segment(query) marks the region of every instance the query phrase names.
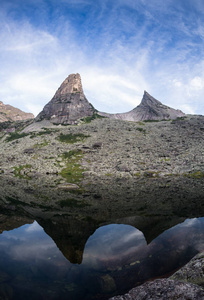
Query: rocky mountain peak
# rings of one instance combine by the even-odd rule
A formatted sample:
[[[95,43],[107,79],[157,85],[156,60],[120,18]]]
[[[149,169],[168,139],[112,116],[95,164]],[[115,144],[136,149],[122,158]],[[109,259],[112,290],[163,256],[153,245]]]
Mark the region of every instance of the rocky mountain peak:
[[[144,91],[144,94],[141,103],[131,112],[135,112],[140,120],[155,120],[170,119],[174,119],[178,117],[181,117],[185,115],[181,110],[177,110],[163,104],[159,101],[153,97],[146,91]]]
[[[76,74],[70,74],[64,81],[58,89],[53,97],[50,102],[46,104],[41,113],[36,117],[36,121],[46,120],[50,120],[53,124],[76,124],[83,118],[91,116],[96,112],[100,115],[113,119],[118,119],[130,121],[155,120],[172,119],[176,119],[177,117],[181,117],[185,115],[182,111],[171,108],[163,104],[150,95],[146,90],[144,93],[141,103],[131,111],[124,113],[112,114],[101,112],[97,112],[93,106],[89,102],[86,98],[83,91],[80,74]]]
[[[94,107],[89,103],[84,94],[82,86],[80,74],[70,74],[64,81],[58,89],[54,96],[48,104],[44,108],[42,112],[36,117],[35,121],[40,121],[44,119],[47,119],[56,124],[76,124],[80,119],[85,117],[92,116],[95,111]]]
[[[155,120],[172,119],[176,119],[177,117],[181,117],[185,115],[182,111],[171,108],[163,104],[150,95],[147,91],[144,91],[144,94],[141,103],[131,111],[124,113],[111,114],[100,112],[99,113],[100,115],[113,119],[119,119],[129,121],[137,121],[135,122],[146,120]]]
[[[144,91],[144,94],[140,105],[150,105],[154,104],[161,105],[163,104],[161,102],[157,100],[153,97],[146,91]]]
[[[61,94],[78,93],[83,93],[83,89],[82,87],[80,74],[76,73],[78,74],[70,74],[64,81],[61,85],[56,94]]]
[[[10,121],[10,122],[15,121],[21,121],[31,119],[35,118],[33,117],[35,116],[31,113],[28,113],[24,112],[21,110],[10,105],[6,104],[4,104],[1,100],[0,102],[0,123]]]

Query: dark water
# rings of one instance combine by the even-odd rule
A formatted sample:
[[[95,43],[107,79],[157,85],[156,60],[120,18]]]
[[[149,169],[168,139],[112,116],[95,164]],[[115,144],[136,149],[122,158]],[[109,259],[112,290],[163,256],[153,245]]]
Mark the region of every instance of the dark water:
[[[73,252],[70,245],[71,236],[63,237],[61,248],[63,248],[63,254],[56,245],[52,238],[46,234],[43,228],[35,221],[31,224],[26,224],[16,229],[8,231],[3,231],[0,235],[0,299],[67,299],[71,300],[96,299],[107,299],[112,296],[125,292],[135,286],[147,280],[162,276],[167,276],[172,272],[186,263],[196,254],[204,250],[204,218],[186,219],[184,222],[165,231],[147,244],[144,234],[133,226],[118,224],[114,224],[103,226],[98,229],[91,235],[86,243],[83,253],[83,258],[81,263],[72,263],[65,257],[71,257],[70,251]],[[75,248],[74,251],[80,256],[80,250]]]

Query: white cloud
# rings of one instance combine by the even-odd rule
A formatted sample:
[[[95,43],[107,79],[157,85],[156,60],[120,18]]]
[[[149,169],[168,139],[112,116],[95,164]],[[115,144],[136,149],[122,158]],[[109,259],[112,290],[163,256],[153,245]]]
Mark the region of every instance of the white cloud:
[[[20,22],[12,20],[1,11],[0,48],[0,58],[1,64],[0,75],[1,79],[0,86],[0,100],[25,110],[30,110],[36,115],[53,96],[55,92],[64,79],[71,73],[80,73],[82,77],[82,82],[87,98],[98,110],[110,112],[123,112],[128,111],[138,105],[145,89],[153,96],[167,105],[182,109],[186,112],[200,113],[202,108],[198,106],[202,101],[204,89],[204,75],[202,69],[203,64],[202,59],[194,54],[195,50],[199,52],[202,46],[191,38],[196,34],[203,37],[203,27],[201,21],[194,24],[194,28],[191,32],[187,20],[187,15],[182,20],[181,9],[174,12],[170,0],[164,5],[154,5],[162,2],[135,1],[119,2],[113,8],[108,6],[110,2],[100,2],[100,11],[97,11],[97,5],[90,6],[91,2],[87,0],[85,4],[90,8],[89,18],[85,21],[85,29],[81,34],[71,25],[70,20],[62,17],[56,20],[56,26],[52,25],[55,30],[51,31],[48,26],[40,29],[32,25],[26,20]],[[139,27],[135,22],[135,18],[129,16],[124,7],[128,7],[137,13],[138,9],[145,19],[144,23]],[[188,36],[188,40],[177,40],[174,47],[168,45],[175,36],[171,33],[177,29],[183,35]],[[169,19],[161,26],[159,18],[170,14],[174,17],[171,25]],[[121,28],[118,27],[118,12],[122,13]],[[171,28],[172,32],[166,33],[167,28]]]
[[[85,93],[89,96],[88,99],[94,103],[95,107],[99,110],[104,110],[104,107],[113,113],[116,112],[120,112],[134,108],[135,106],[139,104],[142,96],[141,92],[141,88],[145,89],[146,84],[143,78],[136,73],[132,75],[127,73],[119,75],[116,70],[98,69],[94,69],[90,70],[83,70],[84,76],[82,78],[82,82],[84,87]]]
[[[27,232],[36,232],[43,231],[43,228],[35,221],[24,230]]]
[[[190,80],[190,88],[193,90],[198,91],[203,89],[204,87],[204,79],[198,76],[194,77],[194,78]]]

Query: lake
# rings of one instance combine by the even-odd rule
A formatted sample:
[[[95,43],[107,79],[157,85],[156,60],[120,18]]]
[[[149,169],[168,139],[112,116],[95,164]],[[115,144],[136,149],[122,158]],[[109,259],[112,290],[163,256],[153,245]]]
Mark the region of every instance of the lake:
[[[50,219],[44,219],[38,216],[35,220],[31,218],[23,212],[14,213],[9,210],[0,213],[0,299],[63,299],[76,300],[107,299],[114,295],[125,293],[133,287],[151,279],[170,276],[175,271],[186,263],[199,252],[204,251],[204,218],[180,219],[173,220],[172,216],[155,219],[152,226],[152,218],[147,220],[141,232],[137,215],[133,216],[122,224],[105,224],[98,227],[96,224],[91,224],[91,220],[83,224],[77,222],[69,216],[60,216]],[[178,225],[168,226],[174,223]]]

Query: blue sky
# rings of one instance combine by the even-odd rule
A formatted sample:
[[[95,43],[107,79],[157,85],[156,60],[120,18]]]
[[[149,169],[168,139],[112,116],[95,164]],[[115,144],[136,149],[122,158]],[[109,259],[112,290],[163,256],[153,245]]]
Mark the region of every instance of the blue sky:
[[[200,0],[81,0],[0,0],[0,100],[27,111],[31,111],[36,115],[51,98],[64,79],[71,73],[80,73],[85,94],[88,100],[99,110],[112,113],[129,111],[139,104],[142,98],[144,90],[165,104],[182,110],[186,113],[204,114],[204,2]]]

